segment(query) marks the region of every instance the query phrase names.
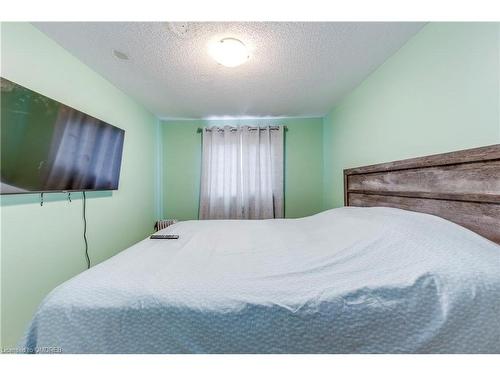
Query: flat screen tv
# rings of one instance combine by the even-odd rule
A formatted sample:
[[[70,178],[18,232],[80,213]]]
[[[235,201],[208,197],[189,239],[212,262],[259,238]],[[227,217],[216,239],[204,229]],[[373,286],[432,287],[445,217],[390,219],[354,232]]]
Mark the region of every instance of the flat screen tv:
[[[0,194],[12,194],[42,192],[102,190],[118,190],[124,135],[125,131],[1,77],[1,181]]]

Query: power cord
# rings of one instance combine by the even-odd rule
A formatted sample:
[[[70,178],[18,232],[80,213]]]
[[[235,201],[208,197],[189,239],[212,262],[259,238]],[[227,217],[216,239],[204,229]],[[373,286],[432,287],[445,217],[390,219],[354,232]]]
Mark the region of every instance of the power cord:
[[[83,219],[84,225],[83,236],[85,244],[85,255],[87,264],[87,268],[90,269],[91,263],[89,256],[88,249],[88,242],[86,234],[87,229],[86,212],[86,192],[84,191],[82,192],[83,196]]]

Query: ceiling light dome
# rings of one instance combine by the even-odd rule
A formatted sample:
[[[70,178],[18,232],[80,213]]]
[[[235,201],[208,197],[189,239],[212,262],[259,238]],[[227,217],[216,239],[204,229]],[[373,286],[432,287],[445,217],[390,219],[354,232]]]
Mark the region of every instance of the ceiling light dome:
[[[234,67],[238,66],[242,64],[248,60],[249,56],[248,50],[244,43],[237,39],[233,38],[225,38],[210,45],[209,50],[210,55],[219,63],[227,67]]]

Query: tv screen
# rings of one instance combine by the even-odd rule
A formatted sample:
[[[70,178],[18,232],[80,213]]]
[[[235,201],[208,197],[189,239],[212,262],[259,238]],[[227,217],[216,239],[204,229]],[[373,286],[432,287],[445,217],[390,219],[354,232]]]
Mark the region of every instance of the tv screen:
[[[1,194],[12,194],[42,192],[95,190],[117,190],[118,186],[124,137],[125,131],[1,77]]]

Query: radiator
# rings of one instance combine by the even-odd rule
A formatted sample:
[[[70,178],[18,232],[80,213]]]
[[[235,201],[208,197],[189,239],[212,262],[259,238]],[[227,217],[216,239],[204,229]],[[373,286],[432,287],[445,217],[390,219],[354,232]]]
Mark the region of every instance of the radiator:
[[[178,220],[176,219],[165,219],[163,220],[158,220],[155,224],[155,231],[158,231],[166,228],[169,226],[174,224],[178,222]]]

